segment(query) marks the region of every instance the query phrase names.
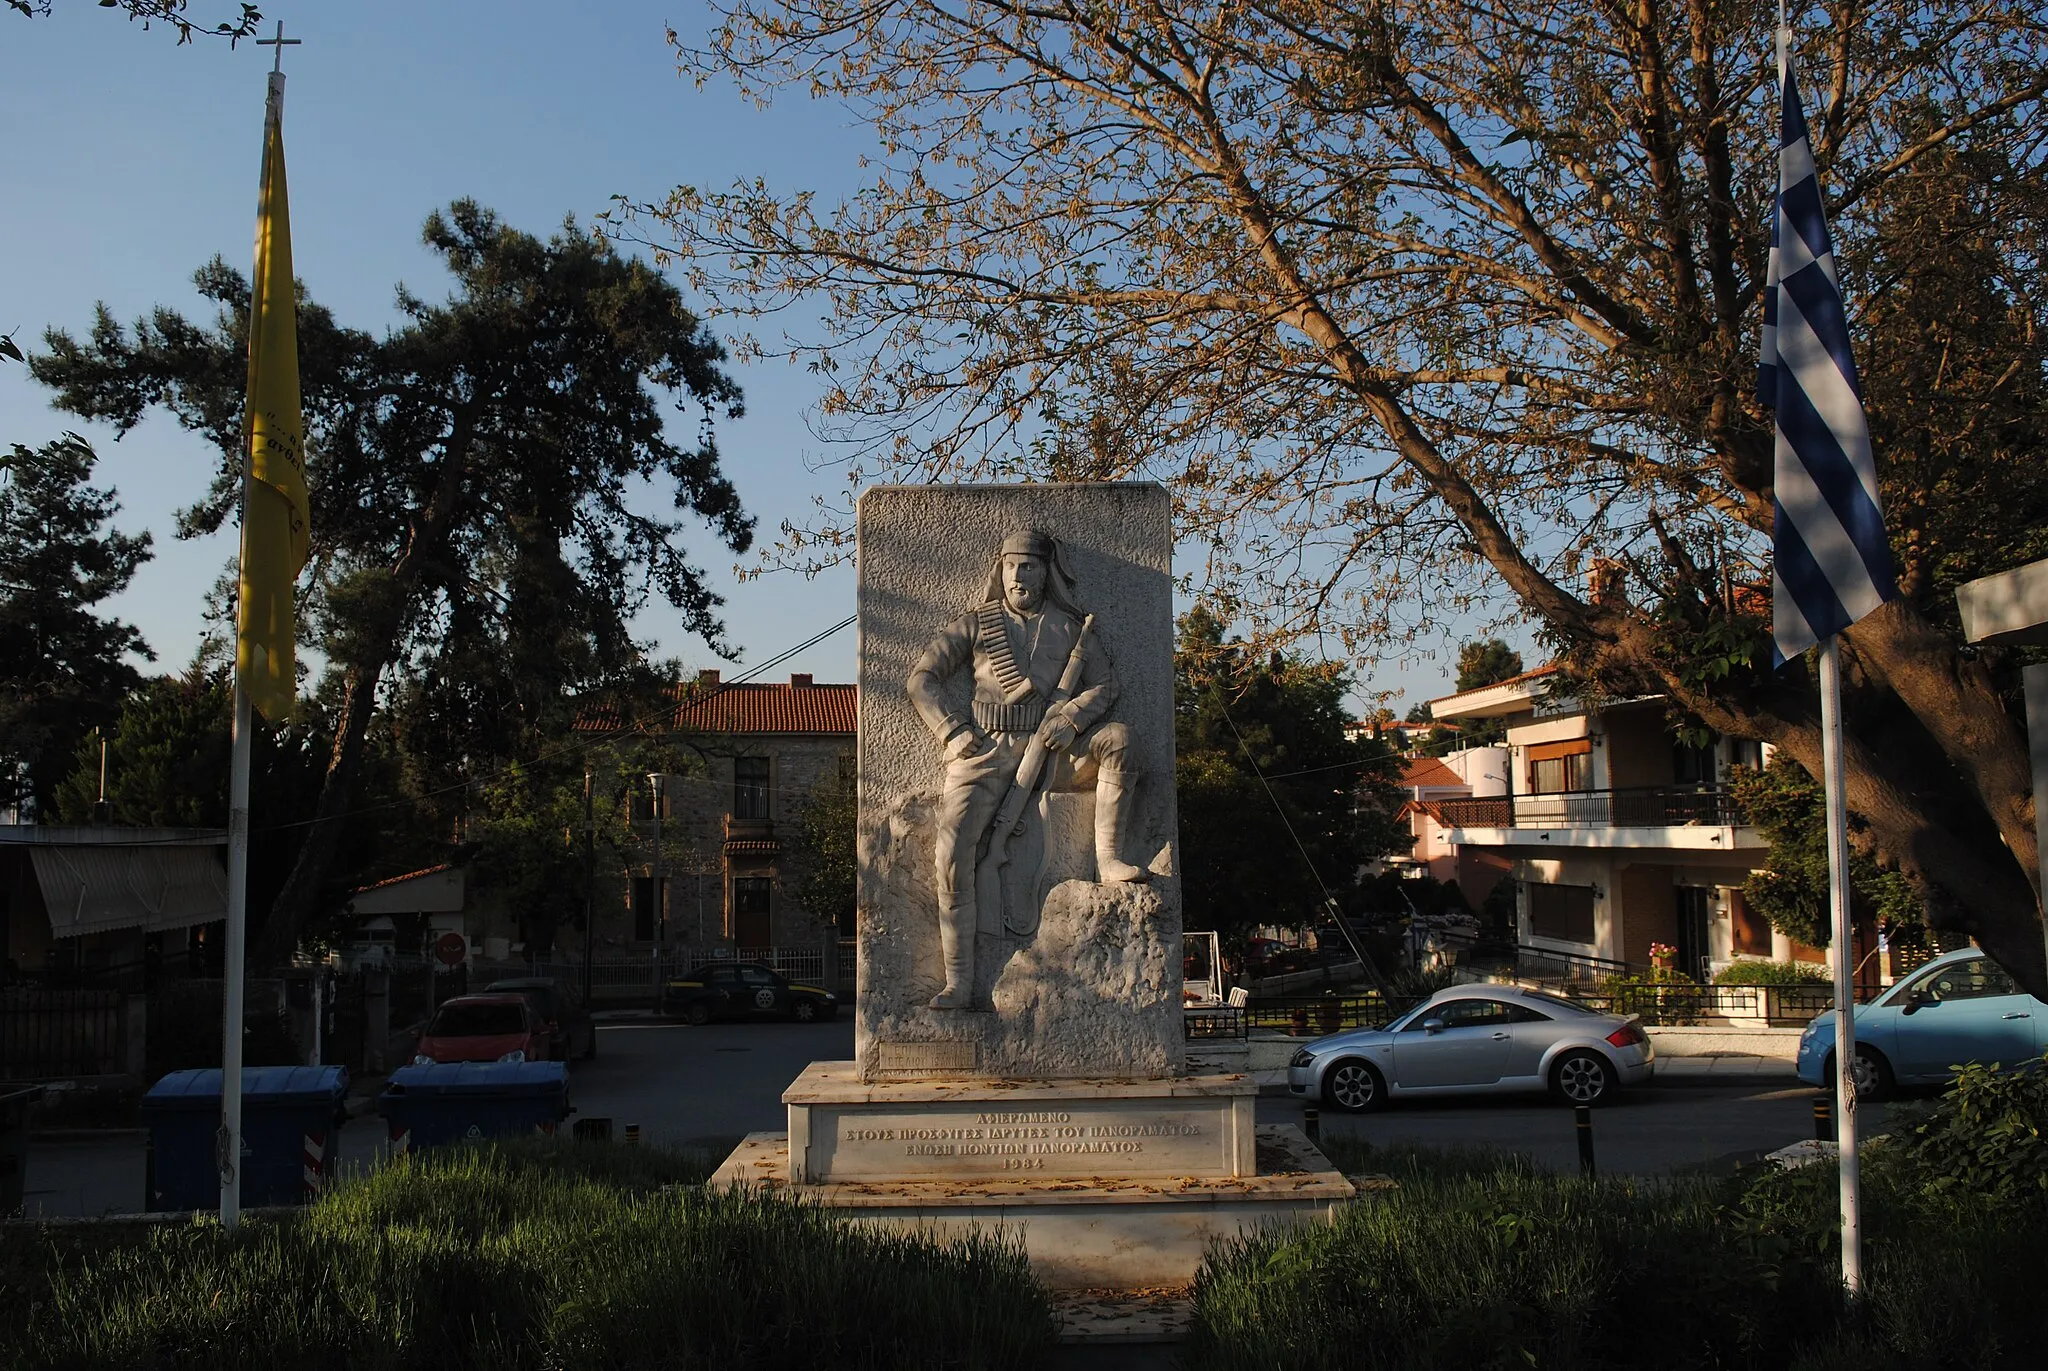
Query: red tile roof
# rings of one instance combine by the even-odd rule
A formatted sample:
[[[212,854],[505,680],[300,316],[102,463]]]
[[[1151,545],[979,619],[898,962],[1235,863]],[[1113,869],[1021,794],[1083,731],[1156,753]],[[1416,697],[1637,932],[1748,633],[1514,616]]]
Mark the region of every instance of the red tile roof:
[[[360,894],[394,885],[422,877],[452,870],[452,863],[443,863],[414,871],[391,877],[351,890],[350,894]]]
[[[1433,758],[1419,758],[1408,761],[1399,784],[1405,787],[1432,787],[1463,786],[1467,784],[1463,777],[1440,760]]]
[[[704,671],[695,679],[668,687],[666,697],[676,702],[664,727],[682,731],[736,734],[816,734],[854,736],[857,726],[857,690],[853,684],[815,684],[810,674],[794,674],[787,683],[720,683],[716,671]],[[575,726],[580,731],[609,732],[664,726],[660,713],[624,720],[614,702],[596,700],[585,706]]]
[[[681,683],[671,692],[679,703],[670,725],[677,730],[739,734],[787,733],[855,735],[857,724],[857,690],[853,684],[811,684],[807,677],[800,683],[751,683],[716,685],[700,682]]]

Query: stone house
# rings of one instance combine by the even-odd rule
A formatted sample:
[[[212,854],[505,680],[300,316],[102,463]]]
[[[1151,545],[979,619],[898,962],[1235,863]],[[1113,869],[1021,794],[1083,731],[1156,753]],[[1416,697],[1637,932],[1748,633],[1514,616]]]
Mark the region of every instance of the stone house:
[[[702,766],[664,778],[659,896],[652,857],[655,820],[650,787],[635,795],[634,823],[647,846],[627,885],[631,943],[644,947],[658,936],[657,919],[666,914],[666,943],[704,951],[813,946],[834,932],[802,904],[793,842],[800,816],[820,783],[835,775],[850,775],[855,764],[856,686],[818,683],[808,674],[793,674],[786,683],[721,683],[716,670],[700,672],[694,684],[678,687],[678,704],[671,723],[675,740],[696,754]]]

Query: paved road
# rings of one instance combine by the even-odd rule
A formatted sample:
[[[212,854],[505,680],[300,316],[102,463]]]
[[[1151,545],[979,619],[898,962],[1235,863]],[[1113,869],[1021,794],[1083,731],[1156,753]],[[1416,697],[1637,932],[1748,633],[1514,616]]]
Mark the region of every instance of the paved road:
[[[579,1118],[610,1117],[616,1139],[633,1123],[651,1145],[724,1151],[745,1132],[785,1127],[781,1091],[813,1060],[845,1060],[852,1055],[852,1024],[843,1018],[831,1023],[688,1026],[663,1024],[601,1025],[597,1059],[572,1064],[570,1095]],[[1595,1113],[1597,1153],[1602,1173],[1658,1174],[1704,1166],[1719,1168],[1811,1135],[1810,1091],[1772,1084],[1653,1086]],[[1360,1135],[1371,1141],[1499,1148],[1518,1152],[1547,1167],[1568,1171],[1578,1165],[1572,1112],[1540,1101],[1479,1099],[1421,1105],[1402,1102],[1370,1116],[1322,1115],[1325,1136]],[[31,1146],[26,1177],[29,1211],[50,1216],[132,1211],[142,1193],[143,1147],[138,1133],[64,1141],[39,1140]],[[340,1141],[343,1164],[374,1164],[383,1147],[382,1122],[372,1112],[344,1128]],[[1267,1095],[1258,1104],[1264,1122],[1300,1122],[1301,1105],[1291,1098]],[[1883,1109],[1865,1111],[1865,1135],[1882,1129]]]
[[[1652,1175],[1702,1169],[1721,1171],[1813,1134],[1811,1089],[1774,1082],[1757,1086],[1657,1085],[1623,1095],[1614,1105],[1592,1111],[1596,1159],[1601,1174]],[[1321,1114],[1324,1137],[1360,1137],[1371,1143],[1490,1148],[1518,1153],[1551,1170],[1574,1171],[1579,1163],[1573,1110],[1534,1097],[1449,1100],[1427,1104],[1400,1102],[1369,1115]],[[1300,1123],[1302,1107],[1295,1099],[1267,1096],[1260,1100],[1260,1121]],[[1883,1130],[1885,1107],[1873,1104],[1859,1113],[1864,1137]]]
[[[811,1060],[852,1058],[852,1025],[845,1017],[824,1024],[764,1023],[689,1027],[678,1024],[599,1024],[598,1057],[571,1063],[570,1098],[579,1118],[611,1117],[615,1138],[623,1139],[626,1125],[639,1124],[645,1143],[725,1152],[746,1132],[786,1127],[781,1092]],[[140,1131],[128,1130],[99,1135],[34,1140],[27,1158],[25,1208],[30,1216],[77,1216],[134,1211],[143,1205],[145,1150]],[[338,1136],[338,1162],[341,1167],[373,1166],[386,1152],[384,1123],[373,1111],[353,1120]]]
[[[812,1060],[851,1060],[854,1034],[848,1016],[825,1023],[714,1024],[696,1028],[675,1024],[601,1026],[597,1059],[573,1064],[570,1098],[580,1118],[611,1117],[616,1139],[630,1123],[641,1125],[643,1141],[674,1147],[728,1147],[749,1131],[784,1129],[787,1117],[780,1095]]]

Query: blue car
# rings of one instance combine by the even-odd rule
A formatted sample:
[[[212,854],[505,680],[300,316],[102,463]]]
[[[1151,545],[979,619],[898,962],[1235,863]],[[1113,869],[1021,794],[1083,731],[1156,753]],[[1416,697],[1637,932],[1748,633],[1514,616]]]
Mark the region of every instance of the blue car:
[[[2007,972],[1975,948],[1945,954],[1912,973],[1871,1004],[1855,1008],[1856,1057],[1853,1074],[1859,1100],[1881,1099],[1900,1084],[1941,1084],[1953,1079],[1956,1066],[1973,1063],[2013,1066],[2041,1057],[2048,1048],[2048,1005],[2019,989]],[[1796,1069],[1801,1080],[1818,1087],[1832,1086],[1835,1070],[1835,1021],[1832,1011],[1815,1019],[1801,1036]]]

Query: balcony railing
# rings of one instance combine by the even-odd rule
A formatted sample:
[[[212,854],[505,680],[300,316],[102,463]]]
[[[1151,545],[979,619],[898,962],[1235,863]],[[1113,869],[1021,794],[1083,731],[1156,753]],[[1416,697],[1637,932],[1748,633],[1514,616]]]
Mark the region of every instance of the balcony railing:
[[[1445,826],[1456,828],[1550,828],[1725,826],[1745,822],[1729,790],[1721,785],[1630,788],[1443,800],[1436,804]]]

